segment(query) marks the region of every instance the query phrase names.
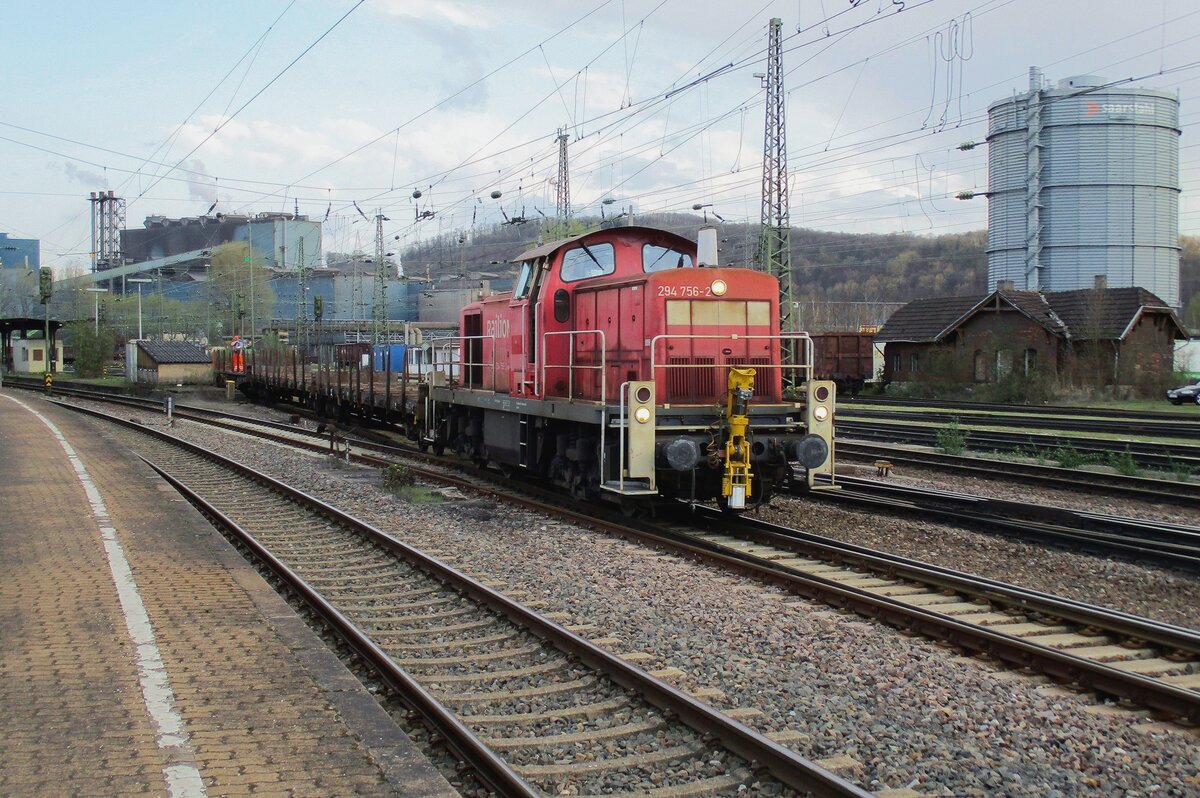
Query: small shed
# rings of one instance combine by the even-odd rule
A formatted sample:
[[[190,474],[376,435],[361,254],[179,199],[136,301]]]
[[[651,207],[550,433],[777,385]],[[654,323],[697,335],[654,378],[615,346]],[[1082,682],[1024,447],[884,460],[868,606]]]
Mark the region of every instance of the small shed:
[[[213,372],[210,358],[203,348],[192,343],[180,341],[140,340],[136,343],[137,383],[203,384],[211,382]]]
[[[45,338],[45,318],[0,318],[0,338],[3,354],[0,369],[14,373],[40,375],[46,371],[47,349]],[[53,356],[49,369],[56,374],[62,372],[64,364],[63,343],[57,340],[58,332],[64,324],[58,320],[49,320],[49,326]]]

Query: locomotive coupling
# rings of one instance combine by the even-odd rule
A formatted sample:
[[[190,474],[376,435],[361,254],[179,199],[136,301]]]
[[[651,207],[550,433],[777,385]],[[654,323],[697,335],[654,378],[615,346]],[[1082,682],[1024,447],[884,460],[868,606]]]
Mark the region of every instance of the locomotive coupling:
[[[750,446],[746,436],[749,425],[749,404],[753,394],[753,387],[756,370],[732,368],[728,374],[726,420],[729,426],[725,457],[725,469],[722,484],[722,493],[730,509],[744,509],[751,494],[751,483]]]

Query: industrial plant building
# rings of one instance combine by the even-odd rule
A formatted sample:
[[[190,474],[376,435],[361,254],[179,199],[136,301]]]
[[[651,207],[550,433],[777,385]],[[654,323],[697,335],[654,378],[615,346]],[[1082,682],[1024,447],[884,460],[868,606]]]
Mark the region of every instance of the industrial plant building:
[[[1019,290],[1059,292],[1090,288],[1096,275],[1103,275],[1110,288],[1140,286],[1172,307],[1179,307],[1179,100],[1173,93],[1137,88],[1119,88],[1094,75],[1066,78],[1050,89],[1038,68],[1031,68],[1029,91],[989,105],[988,287],[1009,281]]]
[[[0,268],[13,269],[17,268],[37,270],[40,266],[40,239],[22,239],[12,238],[6,233],[0,233]]]
[[[143,229],[122,230],[120,234],[122,255],[125,263],[136,263],[179,255],[235,242],[246,242],[260,261],[274,269],[293,270],[299,267],[302,254],[305,268],[314,268],[321,263],[321,222],[309,220],[308,216],[285,213],[260,213],[253,216],[228,214],[175,218],[160,216],[146,216]]]

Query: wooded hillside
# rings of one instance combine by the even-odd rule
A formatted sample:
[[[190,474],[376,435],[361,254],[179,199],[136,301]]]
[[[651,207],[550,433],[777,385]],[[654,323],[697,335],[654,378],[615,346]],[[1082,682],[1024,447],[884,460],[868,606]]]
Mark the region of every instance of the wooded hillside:
[[[836,303],[868,309],[859,315],[866,321],[881,309],[925,297],[982,293],[987,285],[986,230],[926,237],[910,234],[863,234],[835,233],[795,228],[791,236],[797,296],[810,308],[815,304]],[[501,273],[512,270],[504,264],[538,241],[539,226],[533,224],[505,225],[474,231],[467,235],[452,234],[427,240],[404,251],[403,261],[408,274],[417,275],[428,269],[435,278]],[[1182,236],[1181,295],[1186,323],[1200,328],[1200,236]],[[730,265],[744,265],[753,259],[758,225],[718,223],[721,261]],[[694,239],[704,220],[693,214],[661,214],[638,217],[637,224],[665,228]],[[574,220],[578,232],[598,224],[599,219]]]

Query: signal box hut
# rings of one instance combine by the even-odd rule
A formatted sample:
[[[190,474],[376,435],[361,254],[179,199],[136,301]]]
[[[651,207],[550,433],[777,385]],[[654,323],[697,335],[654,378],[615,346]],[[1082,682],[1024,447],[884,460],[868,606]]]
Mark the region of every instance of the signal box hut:
[[[200,347],[189,342],[173,341],[138,340],[136,344],[137,383],[201,384],[212,382],[213,370],[210,356]]]
[[[1140,288],[1107,288],[1099,281],[1096,288],[1062,292],[1013,291],[1007,282],[985,296],[946,297],[916,300],[893,313],[875,340],[884,346],[884,379],[891,382],[993,383],[1013,373],[1029,376],[1038,373],[1061,376],[1079,384],[1136,385],[1149,378],[1166,375],[1172,370],[1174,341],[1187,338],[1186,328],[1168,305],[1152,293]]]
[[[47,359],[49,355],[50,372],[61,373],[64,366],[64,344],[56,338],[63,325],[62,321],[54,320],[49,321],[51,346],[47,347],[44,335],[45,320],[38,318],[2,318],[0,322],[0,348],[3,354],[0,370],[11,373],[40,375],[47,370]]]

